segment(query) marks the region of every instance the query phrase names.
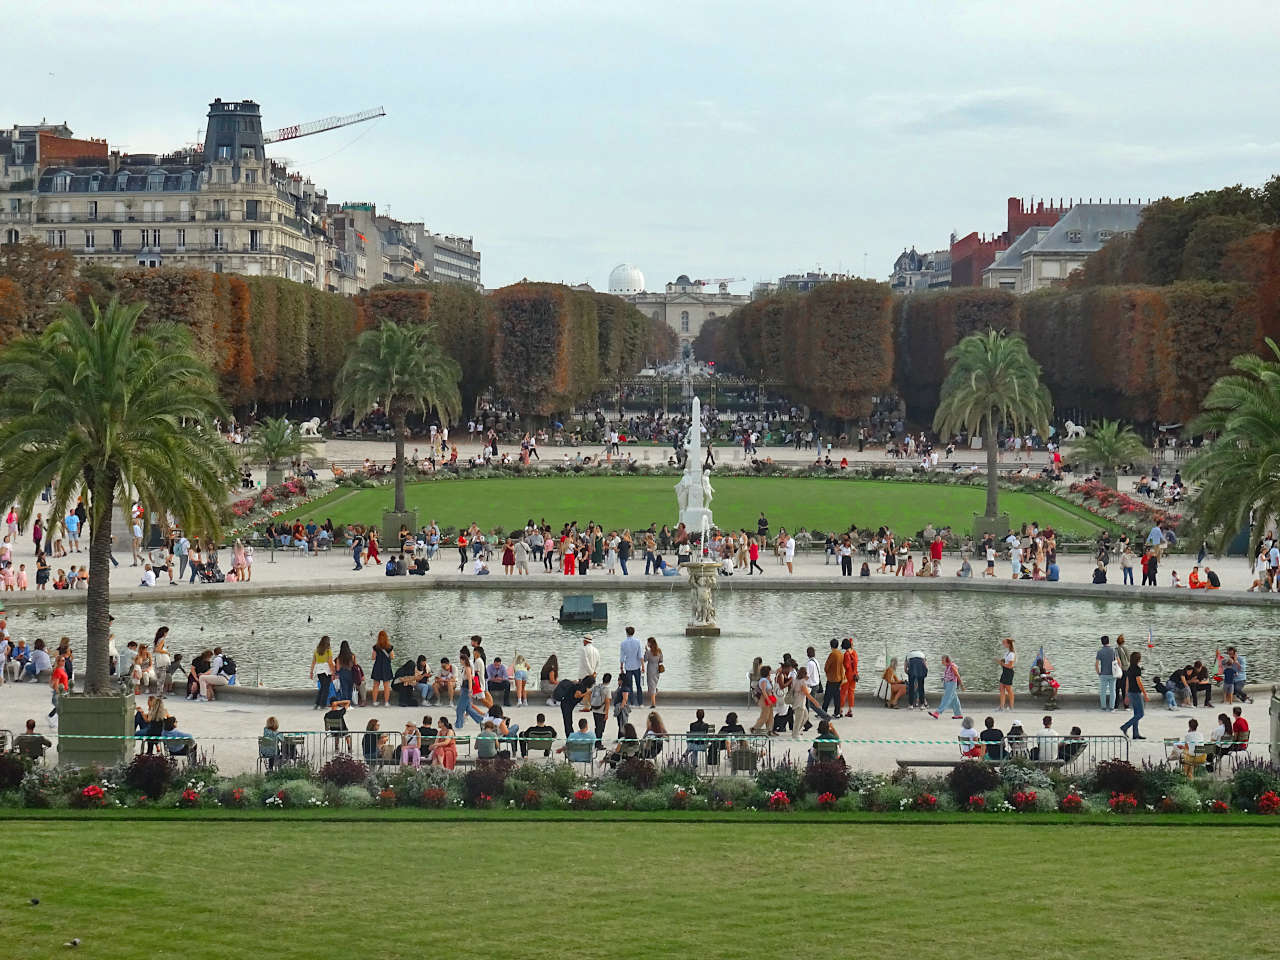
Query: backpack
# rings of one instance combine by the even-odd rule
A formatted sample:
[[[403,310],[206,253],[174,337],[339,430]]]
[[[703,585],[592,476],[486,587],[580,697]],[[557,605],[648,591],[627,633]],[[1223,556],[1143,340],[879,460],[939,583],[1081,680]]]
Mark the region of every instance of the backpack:
[[[223,661],[219,673],[228,676],[233,676],[237,674],[237,666],[235,660],[228,655],[224,655]]]

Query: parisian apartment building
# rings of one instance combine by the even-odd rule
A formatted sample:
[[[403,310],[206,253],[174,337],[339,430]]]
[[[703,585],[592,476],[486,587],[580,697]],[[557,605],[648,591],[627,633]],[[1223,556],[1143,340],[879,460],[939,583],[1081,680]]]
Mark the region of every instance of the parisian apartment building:
[[[0,242],[13,243],[32,237],[52,247],[70,251],[79,261],[117,267],[186,267],[241,274],[282,277],[332,292],[354,295],[383,283],[458,282],[481,290],[480,255],[469,237],[434,233],[421,222],[404,223],[378,214],[372,203],[331,203],[326,191],[309,178],[267,157],[259,104],[250,100],[223,102],[210,103],[204,142],[163,154],[120,153],[102,139],[76,139],[66,123],[16,126],[0,131]]]

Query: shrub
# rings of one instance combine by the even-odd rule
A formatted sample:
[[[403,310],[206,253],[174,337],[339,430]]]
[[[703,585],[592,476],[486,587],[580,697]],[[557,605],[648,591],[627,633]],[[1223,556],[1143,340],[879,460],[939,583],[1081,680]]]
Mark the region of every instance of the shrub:
[[[1094,777],[1097,791],[1108,794],[1113,793],[1136,794],[1142,789],[1141,777],[1138,770],[1128,761],[1118,760],[1101,761],[1096,767]]]
[[[784,761],[772,767],[761,770],[756,777],[757,786],[766,794],[771,795],[780,790],[789,797],[795,799],[803,797],[806,789],[804,771],[789,762]]]
[[[1138,804],[1136,796],[1131,793],[1112,792],[1109,799],[1109,807],[1112,812],[1119,814],[1127,814],[1136,811]]]
[[[987,802],[985,797],[981,794],[975,794],[969,796],[963,803],[963,809],[972,812],[984,812],[987,808]]]
[[[630,757],[620,762],[617,767],[616,772],[617,779],[640,791],[646,791],[654,787],[657,777],[656,768],[652,761],[636,757]]]
[[[1083,797],[1079,793],[1072,791],[1065,795],[1060,802],[1060,809],[1066,813],[1080,813],[1084,811],[1085,807],[1085,802]]]
[[[843,796],[849,789],[850,784],[848,767],[842,759],[824,761],[816,761],[808,765],[804,774],[804,781],[807,792],[820,795],[830,794],[837,799]]]
[[[656,785],[663,786],[685,786],[698,783],[700,778],[695,767],[685,761],[664,766],[657,776]]]
[[[987,792],[1000,784],[1000,774],[991,764],[970,760],[966,760],[956,765],[945,778],[948,789],[958,802],[966,802],[970,797]]]
[[[1053,790],[1052,780],[1044,772],[1027,761],[1016,760],[1002,764],[999,769],[999,777],[1007,792],[1015,792],[1019,790],[1050,794]]]
[[[1186,813],[1199,811],[1201,807],[1199,795],[1195,788],[1184,781],[1174,784],[1161,798],[1161,809],[1166,812],[1175,812]]]
[[[28,763],[20,754],[12,753],[2,753],[0,757],[0,791],[14,789],[20,785],[28,769]]]
[[[640,791],[631,802],[631,809],[638,811],[652,812],[667,809],[669,796],[663,791],[658,789]],[[575,801],[574,807],[578,806]]]
[[[110,802],[105,790],[99,784],[90,784],[78,790],[72,790],[69,796],[69,802],[72,807],[79,809],[93,809],[105,807]]]
[[[676,787],[671,792],[669,796],[668,807],[673,810],[683,810],[688,809],[690,800],[692,796],[687,788],[681,787]]]
[[[562,763],[551,769],[548,776],[548,791],[563,796],[571,794],[577,787],[580,781],[579,775],[573,766],[567,763]]]
[[[1140,773],[1140,797],[1145,803],[1155,804],[1165,797],[1169,796],[1175,787],[1186,784],[1186,779],[1180,771],[1168,768],[1162,765],[1154,765],[1145,760]]]
[[[43,770],[35,769],[25,776],[20,785],[20,793],[22,797],[23,806],[29,808],[49,808],[52,804],[52,797],[54,785],[52,775]]]
[[[363,783],[368,779],[368,768],[363,762],[350,755],[337,755],[324,764],[320,769],[319,778],[322,782],[329,783],[339,787]]]
[[[824,792],[817,796],[816,802],[818,810],[831,811],[835,809],[839,799],[833,792]]]
[[[914,799],[912,805],[916,811],[931,812],[938,810],[938,797],[931,793],[925,792],[917,795]]]
[[[337,802],[341,807],[358,809],[372,807],[375,801],[365,786],[357,784],[349,784],[339,788],[337,792]],[[392,796],[394,801],[394,792]]]
[[[488,766],[476,768],[467,772],[463,779],[463,796],[468,804],[475,806],[482,795],[491,798],[502,795],[506,780],[515,765],[513,760],[494,759]]]
[[[1276,815],[1280,808],[1280,797],[1275,790],[1269,790],[1260,795],[1256,804],[1256,809],[1259,814],[1268,815]]]
[[[176,773],[176,763],[171,758],[157,754],[148,755],[140,754],[129,761],[124,773],[124,782],[130,788],[145,796],[152,798],[159,798],[168,790]]]
[[[322,789],[306,780],[294,779],[281,784],[275,792],[269,793],[264,799],[265,805],[274,807],[295,808],[323,806],[325,802]]]
[[[895,811],[901,809],[902,801],[908,797],[908,792],[901,785],[889,782],[881,784],[871,789],[868,793],[864,794],[866,809],[876,812]]]
[[[256,798],[254,792],[248,788],[235,786],[226,788],[221,792],[220,801],[224,807],[242,809],[254,803]]]
[[[529,810],[536,810],[541,808],[542,804],[542,800],[541,796],[537,790],[532,788],[527,788],[517,801],[517,805],[522,809]]]
[[[1237,809],[1252,811],[1256,809],[1257,800],[1266,792],[1280,790],[1280,769],[1264,761],[1245,760],[1232,776],[1231,787],[1231,803]]]

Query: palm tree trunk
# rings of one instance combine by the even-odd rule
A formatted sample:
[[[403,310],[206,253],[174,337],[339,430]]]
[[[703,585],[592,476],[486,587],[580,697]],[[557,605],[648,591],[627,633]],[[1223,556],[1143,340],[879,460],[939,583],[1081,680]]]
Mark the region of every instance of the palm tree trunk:
[[[987,463],[987,479],[986,516],[993,519],[998,515],[998,479],[997,460],[998,438],[995,432],[995,422],[990,412],[987,416],[987,422],[984,441]]]
[[[404,476],[405,445],[404,436],[406,419],[404,414],[398,412],[393,415],[393,425],[395,433],[395,452],[396,461],[394,471],[394,511],[402,515],[405,511],[405,481]]]
[[[86,598],[86,627],[87,643],[84,693],[94,695],[106,695],[112,691],[109,677],[110,593],[109,583],[110,571],[112,526],[116,480],[113,474],[109,473],[105,476],[87,476],[87,484],[92,491],[89,555],[89,579]]]

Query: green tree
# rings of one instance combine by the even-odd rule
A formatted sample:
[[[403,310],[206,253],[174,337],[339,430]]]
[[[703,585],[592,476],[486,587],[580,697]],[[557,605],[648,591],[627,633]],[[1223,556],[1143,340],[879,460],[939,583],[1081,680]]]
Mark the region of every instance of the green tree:
[[[1143,459],[1147,454],[1146,445],[1131,426],[1123,425],[1117,420],[1103,419],[1092,424],[1085,437],[1071,442],[1072,457],[1085,465],[1098,467],[1104,475],[1114,475],[1120,467]]]
[[[948,351],[945,358],[951,366],[941,388],[940,401],[933,420],[934,429],[945,438],[964,429],[971,434],[982,433],[987,460],[986,518],[997,517],[998,497],[997,461],[998,429],[1003,423],[1020,433],[1027,427],[1035,428],[1041,437],[1047,437],[1052,404],[1048,389],[1041,383],[1041,367],[1028,353],[1025,339],[993,330],[968,335]]]
[[[89,510],[89,581],[86,600],[86,693],[101,695],[112,691],[108,675],[109,578],[112,518],[116,499],[134,491],[145,505],[171,513],[185,529],[212,536],[217,533],[221,505],[234,472],[234,462],[213,421],[226,413],[218,397],[216,374],[193,354],[189,333],[171,325],[154,324],[140,334],[136,324],[144,305],[122,306],[115,299],[103,310],[90,301],[87,312],[68,304],[39,337],[29,335],[16,340],[0,354],[0,375],[6,387],[0,394],[0,502],[15,503],[28,516],[46,486],[54,486],[48,516],[63,517],[76,496],[86,494]]]
[[[300,429],[283,417],[265,419],[257,424],[245,445],[243,457],[251,463],[264,463],[269,473],[279,472],[283,466],[294,459],[312,455],[315,449],[314,444],[301,436]]]
[[[435,408],[445,426],[461,414],[461,400],[458,389],[461,372],[457,362],[443,352],[434,339],[434,327],[429,324],[404,326],[385,320],[378,327],[364,332],[357,339],[338,376],[335,416],[340,417],[352,412],[357,422],[381,404],[393,424],[396,449],[394,480],[395,513],[405,513],[404,476],[404,438],[408,413],[417,412],[425,416]]]
[[[1187,427],[1191,433],[1213,436],[1185,466],[1185,475],[1194,490],[1188,506],[1196,530],[1221,548],[1242,529],[1251,526],[1251,552],[1256,549],[1262,531],[1280,512],[1280,347],[1270,338],[1265,339],[1272,355],[1271,359],[1248,353],[1234,358],[1231,365],[1236,372],[1218,378],[1204,399],[1202,413]]]

